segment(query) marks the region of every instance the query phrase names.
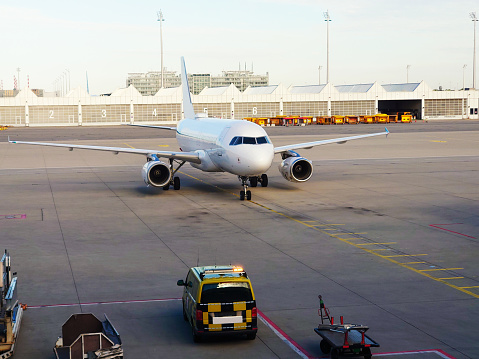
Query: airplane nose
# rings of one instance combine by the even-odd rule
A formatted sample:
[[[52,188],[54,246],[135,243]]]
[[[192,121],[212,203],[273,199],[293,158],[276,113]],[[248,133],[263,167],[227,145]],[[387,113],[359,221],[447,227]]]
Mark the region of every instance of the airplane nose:
[[[260,153],[255,153],[254,155],[240,156],[238,158],[239,164],[245,171],[245,175],[260,175],[264,173],[271,167],[274,155],[274,151],[263,151]]]

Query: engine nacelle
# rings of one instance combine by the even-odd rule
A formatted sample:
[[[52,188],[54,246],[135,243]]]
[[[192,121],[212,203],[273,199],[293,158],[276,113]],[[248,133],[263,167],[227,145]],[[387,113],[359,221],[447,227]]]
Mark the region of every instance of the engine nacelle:
[[[145,164],[142,169],[142,176],[144,180],[147,185],[151,185],[155,187],[162,187],[168,184],[171,180],[172,173],[169,165],[163,162],[158,160],[153,160],[155,161],[150,161]]]
[[[310,179],[313,173],[313,165],[311,161],[303,157],[288,157],[281,162],[279,166],[279,170],[283,177],[287,180],[293,182],[302,182],[306,181]]]

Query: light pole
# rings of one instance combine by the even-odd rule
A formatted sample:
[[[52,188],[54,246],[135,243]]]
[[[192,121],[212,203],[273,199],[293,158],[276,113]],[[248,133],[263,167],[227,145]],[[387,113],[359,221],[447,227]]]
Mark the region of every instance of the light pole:
[[[474,24],[474,36],[473,59],[473,86],[472,86],[475,90],[476,86],[475,87],[476,72],[476,23],[478,20],[475,12],[471,12],[470,15],[471,18]]]
[[[325,20],[327,24],[327,83],[329,83],[329,22],[331,21],[329,13],[329,10],[327,10],[327,11],[323,13]]]
[[[19,67],[15,70],[17,70],[18,75],[18,79],[17,83],[18,82],[17,84],[19,92],[21,90],[20,83],[20,71],[21,69]]]
[[[409,83],[408,77],[409,69],[411,66],[412,65],[407,65],[406,67],[407,75],[407,79],[406,83]]]
[[[69,93],[68,92],[68,79],[66,70],[62,73],[64,77],[65,87],[65,94]]]
[[[321,71],[322,67],[321,64],[318,68],[319,74],[319,85],[321,85]]]
[[[64,70],[66,71],[68,76],[67,79],[67,92],[71,92],[70,91],[71,84],[70,71],[67,69]]]
[[[467,66],[465,63],[463,66],[463,90],[462,107],[461,114],[462,112],[462,119],[464,119],[465,111],[464,112],[465,96],[465,70]]]
[[[156,20],[160,22],[160,38],[161,56],[161,88],[165,87],[164,86],[164,81],[163,62],[163,50],[162,31],[162,23],[164,20],[163,15],[161,10],[157,12],[158,19]]]

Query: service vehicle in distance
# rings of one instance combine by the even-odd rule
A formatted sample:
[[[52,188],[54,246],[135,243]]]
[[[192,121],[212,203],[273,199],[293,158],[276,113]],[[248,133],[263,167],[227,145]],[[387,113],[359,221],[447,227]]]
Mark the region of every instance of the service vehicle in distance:
[[[255,340],[257,331],[257,311],[254,293],[250,280],[242,267],[234,266],[206,266],[202,267],[194,267],[190,269],[185,280],[179,280],[176,285],[184,287],[182,299],[184,319],[190,323],[194,341],[199,342],[203,336],[225,334],[241,334],[246,335],[247,339]]]

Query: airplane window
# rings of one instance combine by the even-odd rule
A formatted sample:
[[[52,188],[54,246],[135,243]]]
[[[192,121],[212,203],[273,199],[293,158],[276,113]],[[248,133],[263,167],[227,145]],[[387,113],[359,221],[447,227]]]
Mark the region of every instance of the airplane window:
[[[263,144],[268,143],[267,137],[265,135],[264,137],[260,137],[256,138],[257,143],[259,144]]]
[[[229,144],[230,146],[234,146],[244,144],[253,144],[253,145],[257,144],[261,144],[270,143],[269,138],[268,140],[267,136],[260,137],[254,138],[256,137],[246,137],[237,136],[233,137]]]
[[[242,137],[238,136],[235,136],[230,142],[230,146],[242,144]]]

